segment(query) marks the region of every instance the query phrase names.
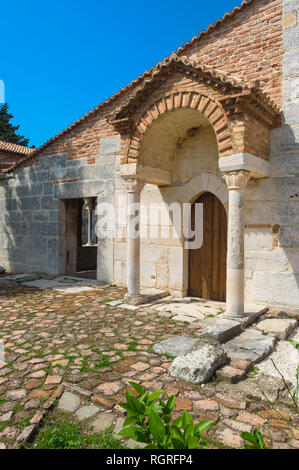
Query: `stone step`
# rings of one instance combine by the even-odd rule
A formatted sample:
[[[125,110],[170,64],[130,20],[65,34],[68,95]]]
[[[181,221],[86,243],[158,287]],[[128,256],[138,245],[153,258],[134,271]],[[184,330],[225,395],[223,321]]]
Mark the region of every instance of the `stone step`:
[[[270,333],[274,334],[281,340],[285,340],[291,333],[296,327],[298,323],[296,319],[284,319],[274,318],[270,318],[262,321],[257,324],[256,328],[261,331],[265,333]]]
[[[254,329],[248,329],[229,341],[223,346],[228,356],[232,360],[244,360],[249,362],[253,365],[261,361],[273,352],[277,339],[277,335],[269,334],[266,335],[259,331]]]
[[[221,343],[224,343],[235,337],[236,335],[240,334],[242,330],[252,324],[258,317],[266,312],[268,308],[263,308],[252,312],[246,313],[240,317],[232,317],[225,314],[215,318],[207,318],[201,322],[201,326],[203,330],[199,336],[201,338],[213,339]]]

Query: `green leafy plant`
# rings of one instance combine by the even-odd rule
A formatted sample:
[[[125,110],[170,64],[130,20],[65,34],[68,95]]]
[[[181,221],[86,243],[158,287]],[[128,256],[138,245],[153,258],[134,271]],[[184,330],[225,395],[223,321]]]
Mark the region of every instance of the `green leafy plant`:
[[[241,433],[240,436],[246,441],[250,443],[248,444],[244,444],[244,448],[247,449],[267,449],[267,448],[264,442],[264,438],[260,431],[256,428],[251,432],[253,433],[245,432]]]
[[[172,413],[176,402],[176,398],[173,394],[166,402],[159,398],[165,392],[162,390],[157,390],[151,394],[136,383],[130,381],[130,385],[137,391],[137,397],[130,391],[126,391],[126,396],[127,402],[119,404],[127,411],[128,416],[124,423],[119,435],[124,437],[128,437],[140,443],[146,444],[145,448],[152,449],[193,449],[206,444],[201,436],[203,432],[211,426],[212,420],[206,420],[195,425],[189,413],[184,411],[183,415],[179,417],[171,423]]]

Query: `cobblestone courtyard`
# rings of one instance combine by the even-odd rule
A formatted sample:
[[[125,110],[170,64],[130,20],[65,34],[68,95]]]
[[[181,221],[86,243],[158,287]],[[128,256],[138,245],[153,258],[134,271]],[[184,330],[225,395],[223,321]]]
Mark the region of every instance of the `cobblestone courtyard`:
[[[11,448],[18,447],[36,432],[46,414],[54,412],[58,408],[67,410],[77,419],[93,425],[95,430],[101,430],[106,426],[121,426],[123,415],[118,403],[124,400],[125,391],[130,388],[129,381],[134,381],[151,390],[162,388],[168,395],[177,394],[176,415],[188,410],[196,420],[211,418],[215,423],[208,433],[216,448],[221,445],[243,448],[243,441],[239,436],[241,431],[249,431],[258,426],[275,448],[299,448],[299,418],[288,399],[282,381],[271,377],[253,377],[234,385],[217,381],[201,386],[176,380],[168,375],[172,359],[163,355],[154,354],[153,347],[154,343],[175,335],[194,336],[200,332],[199,322],[189,323],[168,318],[167,312],[155,310],[154,306],[139,308],[135,310],[119,306],[117,301],[123,297],[124,290],[112,287],[101,287],[77,293],[67,293],[57,290],[44,290],[22,285],[13,280],[0,283],[0,338],[5,344],[5,362],[0,364],[0,448]],[[260,386],[272,401],[276,401],[275,409],[271,408],[263,397]]]

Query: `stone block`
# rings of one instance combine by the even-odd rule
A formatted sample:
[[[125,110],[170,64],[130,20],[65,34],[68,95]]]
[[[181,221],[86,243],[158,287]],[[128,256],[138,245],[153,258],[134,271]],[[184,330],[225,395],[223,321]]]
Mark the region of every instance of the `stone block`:
[[[273,129],[270,134],[271,138],[270,142],[271,146],[271,155],[277,154],[281,154],[292,151],[299,151],[299,126],[293,126],[289,125],[279,128]]]
[[[114,263],[114,278],[115,282],[118,282],[122,284],[126,284],[127,270],[127,266],[125,261],[119,260],[115,260]]]
[[[285,78],[283,81],[283,101],[284,103],[291,102],[296,102],[296,101],[299,97],[299,77],[288,77],[290,78]],[[299,117],[297,114],[297,118]]]
[[[251,329],[246,330],[238,336],[229,341],[224,345],[224,349],[226,352],[229,358],[234,359],[248,360],[254,364],[262,360],[270,354],[274,349],[275,344],[277,339],[275,335],[269,334],[264,336],[261,332]]]
[[[49,217],[49,211],[45,209],[42,210],[36,211],[35,210],[32,214],[32,220],[35,221],[48,221]]]
[[[66,154],[55,154],[57,155],[42,156],[39,160],[39,169],[45,170],[49,170],[50,168],[57,167],[65,167],[67,163],[66,158],[67,158]]]
[[[285,52],[283,58],[283,76],[286,77],[290,77],[294,76],[299,75],[298,50],[292,50],[291,51]]]
[[[208,382],[212,377],[217,369],[225,364],[227,360],[227,355],[221,346],[215,346],[210,344],[202,343],[197,347],[197,350],[188,354],[176,357],[170,367],[169,372],[171,376],[183,380],[199,384]]]
[[[285,103],[283,109],[284,123],[288,125],[294,125],[299,124],[299,115],[298,102],[294,101],[295,102],[291,102]],[[298,88],[297,91],[298,93]]]
[[[274,334],[281,340],[285,340],[296,327],[297,325],[297,320],[287,319],[272,318],[268,319],[262,321],[257,324],[257,329],[266,333],[270,333]]]
[[[288,266],[288,258],[283,250],[277,248],[270,252],[265,251],[263,252],[259,251],[247,252],[246,254],[247,264],[247,268],[256,271],[265,271],[265,270],[273,272],[283,272],[287,270]]]
[[[41,199],[41,209],[57,209],[58,203],[58,201],[51,196],[43,196]]]
[[[299,153],[289,153],[291,154],[274,155],[271,157],[272,165],[272,172],[273,176],[292,175],[299,175]]]
[[[156,265],[153,263],[147,263],[143,262],[140,267],[140,282],[142,287],[155,287],[156,285]]]
[[[203,330],[198,337],[203,338],[210,338],[217,341],[221,343],[226,342],[237,334],[241,332],[241,326],[239,322],[226,318],[208,318],[200,323]]]
[[[156,285],[157,283],[157,288],[164,288],[168,287],[168,265],[166,264],[157,264],[156,268],[157,270],[157,280]]]
[[[283,247],[292,248],[298,248],[299,246],[299,234],[298,227],[290,225],[283,225],[280,229],[278,240],[279,246]]]
[[[121,140],[120,135],[115,135],[113,136],[107,137],[100,139],[100,152],[101,156],[105,156],[113,154],[118,153],[121,151]]]
[[[163,247],[156,245],[141,245],[141,262],[160,263],[166,263],[167,261],[167,247]]]
[[[41,207],[41,201],[39,197],[24,197],[26,198],[19,199],[18,202],[18,207],[19,207],[21,211],[26,210],[39,210]]]
[[[247,255],[247,251],[256,250],[258,246],[259,250],[271,250],[273,247],[273,237],[272,230],[269,226],[269,228],[249,228],[245,229],[244,239],[245,251]]]
[[[298,289],[299,281],[299,275],[287,273],[256,272],[252,280],[247,280],[246,286],[247,298],[249,302],[254,302],[266,304],[274,306],[275,305],[282,306],[286,305],[291,308],[291,307],[298,308],[299,302],[299,293]]]
[[[168,354],[175,357],[184,355],[193,351],[197,349],[201,342],[198,338],[194,338],[185,336],[176,336],[167,339],[161,342],[155,344],[153,348],[157,354]]]
[[[284,30],[283,39],[283,46],[285,50],[291,50],[299,47],[299,26],[294,26],[292,27],[287,28]]]

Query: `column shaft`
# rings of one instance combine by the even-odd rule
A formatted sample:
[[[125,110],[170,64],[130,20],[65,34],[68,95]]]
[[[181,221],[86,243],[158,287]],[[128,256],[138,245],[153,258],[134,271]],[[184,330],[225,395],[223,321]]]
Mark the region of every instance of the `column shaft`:
[[[232,316],[240,316],[244,315],[244,231],[243,208],[243,192],[249,179],[249,172],[241,171],[223,175],[229,190],[228,218],[227,263],[227,277],[226,300],[226,314]]]

